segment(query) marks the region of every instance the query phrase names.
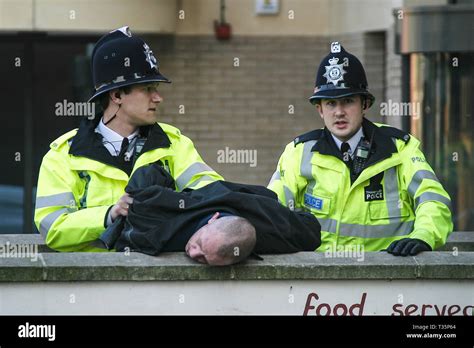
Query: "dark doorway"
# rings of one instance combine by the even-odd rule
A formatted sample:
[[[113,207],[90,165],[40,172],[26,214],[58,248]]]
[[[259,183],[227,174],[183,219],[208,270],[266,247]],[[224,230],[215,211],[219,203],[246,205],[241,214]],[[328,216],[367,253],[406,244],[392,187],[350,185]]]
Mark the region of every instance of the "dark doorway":
[[[5,125],[2,144],[0,151],[3,161],[0,179],[0,233],[37,233],[33,220],[35,192],[39,169],[42,158],[48,150],[51,142],[62,134],[77,127],[80,121],[79,117],[55,116],[56,103],[86,101],[92,90],[90,67],[87,55],[89,46],[98,40],[98,36],[50,35],[36,32],[11,35],[0,35],[0,63],[2,75],[2,82],[0,86],[1,115],[4,126]]]

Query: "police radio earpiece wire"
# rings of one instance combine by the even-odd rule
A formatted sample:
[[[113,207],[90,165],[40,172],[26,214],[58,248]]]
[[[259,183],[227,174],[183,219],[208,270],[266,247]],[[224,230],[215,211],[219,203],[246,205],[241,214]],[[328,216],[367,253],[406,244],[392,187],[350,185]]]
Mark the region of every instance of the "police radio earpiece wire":
[[[375,133],[375,129],[373,129],[372,132],[369,144],[369,154],[370,156],[370,151],[372,147],[374,135]]]
[[[113,148],[117,157],[118,154],[119,156],[120,150],[117,150],[117,149],[113,143],[109,141],[105,140],[105,138],[103,138],[103,143],[106,144],[106,143],[110,144]],[[115,113],[108,121],[104,122],[104,125],[106,125],[110,123],[116,116],[121,106],[121,104],[119,104],[119,106],[116,112]],[[117,92],[116,91],[115,96],[118,98],[120,98],[120,94]],[[109,96],[110,100],[112,100],[111,96],[110,98]]]
[[[124,155],[124,158],[126,158],[130,159],[131,155],[130,150],[131,147],[133,149],[134,155],[132,161],[133,165],[140,154],[145,142],[146,142],[147,138],[146,137],[142,138],[139,137],[141,136],[135,136],[130,143],[128,148]],[[120,110],[121,104],[119,104],[117,109],[115,113],[108,121],[104,122],[104,126],[110,123],[116,116],[119,110]],[[110,142],[105,140],[104,143],[109,143],[114,149],[117,156],[120,152],[121,151],[117,151],[116,147]],[[116,98],[121,99],[119,92],[116,92],[115,95]],[[112,100],[111,96],[110,99]]]
[[[118,108],[114,115],[106,122],[103,124],[105,125],[109,124],[116,116],[121,106],[121,104],[119,104]],[[115,97],[120,99],[120,95],[119,92],[116,92],[115,95]],[[110,99],[112,100],[111,96]]]

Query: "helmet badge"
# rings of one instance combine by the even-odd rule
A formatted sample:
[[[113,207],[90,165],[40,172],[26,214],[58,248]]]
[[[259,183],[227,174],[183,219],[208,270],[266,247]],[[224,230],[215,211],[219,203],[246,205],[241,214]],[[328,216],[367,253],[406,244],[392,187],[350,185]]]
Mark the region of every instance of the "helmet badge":
[[[157,61],[154,55],[153,54],[152,50],[150,50],[150,48],[145,42],[143,46],[145,50],[144,53],[146,57],[146,61],[149,63],[151,68],[154,69],[158,69],[157,62]]]
[[[339,81],[343,81],[343,76],[346,72],[343,68],[343,64],[337,64],[339,60],[338,58],[334,57],[328,60],[328,61],[330,65],[326,66],[325,67],[326,71],[324,75],[323,76],[327,78],[327,83],[333,83],[335,87],[337,85]]]
[[[332,42],[331,45],[331,53],[340,53],[341,51],[341,46],[339,42]]]

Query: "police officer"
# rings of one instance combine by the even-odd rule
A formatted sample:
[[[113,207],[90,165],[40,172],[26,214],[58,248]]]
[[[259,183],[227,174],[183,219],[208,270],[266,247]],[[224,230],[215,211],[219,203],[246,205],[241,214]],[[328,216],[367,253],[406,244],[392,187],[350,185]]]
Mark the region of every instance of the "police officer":
[[[322,244],[318,251],[338,250],[351,246],[362,245],[366,251],[386,250],[394,255],[411,255],[438,248],[444,244],[453,227],[450,208],[450,199],[420,150],[420,142],[408,133],[382,124],[375,124],[364,118],[364,114],[374,101],[373,95],[368,91],[365,71],[358,58],[349,53],[337,42],[332,42],[331,51],[322,61],[317,72],[314,94],[308,99],[316,107],[325,125],[324,129],[317,129],[297,137],[285,149],[279,160],[277,168],[268,186],[277,194],[281,203],[291,208],[309,211],[317,217],[322,227]]]
[[[92,55],[92,67],[95,92],[89,101],[98,101],[104,110],[93,120],[84,119],[79,128],[66,133],[51,143],[49,152],[43,157],[38,180],[35,213],[35,222],[39,231],[44,237],[48,246],[59,251],[99,251],[97,237],[118,217],[127,215],[129,206],[134,199],[123,192],[131,175],[137,168],[158,162],[169,175],[178,192],[186,188],[196,189],[223,178],[203,162],[190,139],[181,134],[177,128],[157,121],[156,107],[163,100],[157,89],[159,83],[171,83],[159,70],[158,62],[150,48],[141,38],[132,35],[128,27],[122,27],[104,36],[96,43]]]

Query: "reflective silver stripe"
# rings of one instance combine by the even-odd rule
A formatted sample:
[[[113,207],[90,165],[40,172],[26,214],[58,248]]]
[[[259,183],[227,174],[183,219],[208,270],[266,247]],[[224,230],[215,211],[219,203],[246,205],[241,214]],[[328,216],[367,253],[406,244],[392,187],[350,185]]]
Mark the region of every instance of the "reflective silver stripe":
[[[396,222],[383,225],[369,225],[347,224],[341,223],[339,229],[339,235],[346,237],[373,238],[384,238],[396,236],[407,235],[413,231],[414,221],[408,221],[406,222]],[[336,233],[337,229],[337,220],[331,219],[317,218],[321,226],[321,231],[332,233]]]
[[[271,184],[272,184],[272,182],[276,180],[280,180],[281,176],[280,175],[280,171],[278,170],[276,170],[272,176],[268,185],[267,186]]]
[[[317,219],[321,226],[321,231],[332,233],[336,233],[337,229],[337,220],[332,219],[318,218]]]
[[[313,180],[312,169],[311,159],[313,155],[312,150],[311,152],[312,147],[316,144],[317,140],[314,140],[306,142],[305,141],[304,145],[302,157],[301,161],[300,172],[301,176],[302,176],[309,180]]]
[[[283,185],[286,201],[285,202],[287,207],[291,209],[289,210],[294,210],[295,206],[295,199],[293,194],[291,190],[285,185]]]
[[[62,208],[64,209],[57,210],[49,214],[44,218],[42,220],[40,223],[40,227],[39,231],[42,236],[46,237],[50,229],[53,224],[57,219],[59,217],[64,214],[68,212],[68,208]]]
[[[35,209],[54,206],[70,206],[75,205],[75,199],[74,195],[70,192],[64,192],[66,193],[62,193],[46,196],[38,197],[36,198],[36,202]]]
[[[426,201],[435,201],[440,202],[444,204],[450,209],[451,209],[451,200],[448,198],[439,194],[431,192],[425,192],[419,196],[415,199],[415,210],[418,206],[418,205]]]
[[[426,170],[420,170],[416,172],[415,173],[408,187],[408,191],[412,198],[414,197],[423,179],[430,179],[439,182],[438,178],[436,176],[433,172]]]
[[[312,166],[311,159],[313,155],[312,150],[311,152],[312,147],[316,144],[317,140],[313,140],[305,143],[304,144],[302,159],[300,170],[301,175],[307,179],[308,184],[305,191],[312,195],[314,187],[316,182],[312,174]]]
[[[187,187],[188,188],[192,188],[196,186],[201,182],[205,180],[211,181],[213,182],[217,180],[208,175],[204,175]]]
[[[367,238],[385,238],[397,236],[407,235],[413,231],[414,221],[408,221],[404,222],[393,222],[388,224],[380,225],[369,225],[347,224],[340,224],[339,233],[340,236],[352,237]]]
[[[176,185],[179,191],[181,191],[192,178],[195,175],[201,172],[206,171],[213,171],[213,169],[204,163],[198,162],[196,162],[189,166],[176,180]]]
[[[396,217],[399,222],[401,216],[400,212],[399,199],[400,201],[397,174],[397,167],[391,167],[385,171],[384,175],[385,193],[385,198],[387,206],[388,218]],[[392,219],[393,223],[396,221]]]

